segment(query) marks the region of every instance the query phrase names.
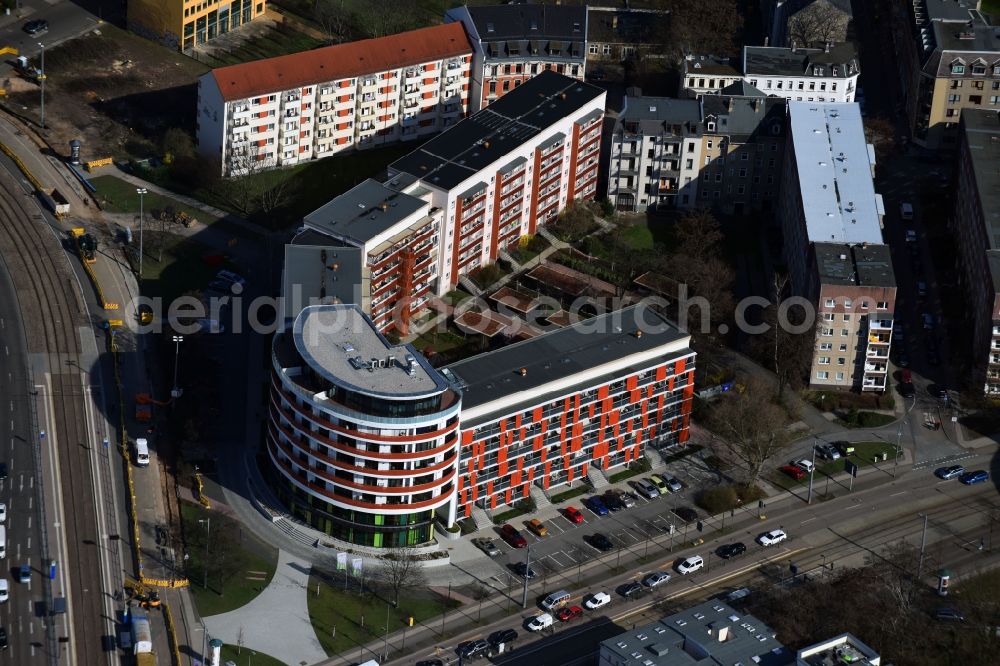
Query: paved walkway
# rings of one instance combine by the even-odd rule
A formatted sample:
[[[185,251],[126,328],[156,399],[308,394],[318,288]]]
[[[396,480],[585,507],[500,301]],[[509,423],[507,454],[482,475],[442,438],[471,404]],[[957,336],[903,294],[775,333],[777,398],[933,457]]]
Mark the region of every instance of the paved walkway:
[[[313,663],[326,659],[326,654],[316,637],[308,616],[306,592],[311,564],[294,558],[284,551],[279,551],[276,573],[267,588],[250,603],[234,611],[204,618],[210,637],[220,639],[229,644],[237,644],[241,631],[244,647],[271,655],[287,664]]]

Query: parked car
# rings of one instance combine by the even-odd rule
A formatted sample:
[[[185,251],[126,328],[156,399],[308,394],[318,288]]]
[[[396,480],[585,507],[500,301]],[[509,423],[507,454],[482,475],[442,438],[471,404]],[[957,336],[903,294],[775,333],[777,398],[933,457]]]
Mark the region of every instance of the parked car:
[[[957,609],[944,607],[946,608],[938,608],[934,614],[934,618],[939,621],[964,621],[964,615],[959,611]]]
[[[811,460],[803,459],[802,460],[796,461],[790,464],[796,465],[808,474],[813,472],[814,468],[814,465]]]
[[[599,609],[611,602],[611,598],[608,593],[601,591],[594,594],[583,603],[585,607],[591,610]]]
[[[614,544],[606,535],[599,533],[594,533],[589,539],[589,543],[594,547],[603,552],[609,552],[615,548]]]
[[[489,649],[490,645],[486,640],[478,639],[460,644],[456,649],[457,654],[464,659],[470,659],[478,657],[485,654]]]
[[[505,644],[509,644],[516,640],[518,633],[512,629],[505,629],[492,632],[486,640],[489,644],[494,647],[502,643]]]
[[[677,571],[683,575],[689,574],[704,568],[704,560],[701,556],[695,555],[687,558],[680,563],[677,567]]]
[[[28,35],[35,36],[47,32],[49,29],[49,24],[47,20],[41,19],[37,19],[35,20],[29,21],[24,24],[23,29]]]
[[[553,617],[548,613],[543,613],[532,618],[526,625],[527,629],[531,631],[539,631],[551,627],[554,623]]]
[[[928,393],[932,396],[940,400],[946,400],[949,398],[949,394],[947,388],[941,385],[932,385],[928,387]]]
[[[473,539],[473,543],[482,550],[490,557],[496,557],[501,555],[501,551],[494,540],[486,538]]]
[[[608,490],[601,498],[601,500],[610,512],[616,512],[626,508],[622,502],[619,495],[614,490]]]
[[[781,472],[796,480],[802,480],[807,476],[806,472],[801,468],[795,465],[789,464],[790,465],[785,465],[779,468]]]
[[[928,294],[927,284],[921,280],[916,283],[916,289],[919,297],[926,297]]]
[[[578,605],[574,605],[560,610],[557,615],[558,619],[562,622],[566,622],[582,615],[584,610]]]
[[[7,512],[6,503],[0,503],[0,523],[5,522]]]
[[[525,527],[539,537],[544,537],[548,535],[547,527],[538,519],[533,519],[526,522]]]
[[[598,516],[606,516],[609,514],[609,510],[599,497],[595,496],[591,496],[584,501],[585,506]]]
[[[0,603],[4,603],[8,601],[9,597],[9,582],[6,577],[2,577],[4,578],[0,578]]]
[[[854,445],[850,442],[842,440],[838,440],[831,443],[842,456],[848,456],[854,454]]]
[[[651,589],[663,584],[669,581],[671,577],[669,573],[662,571],[658,572],[653,572],[642,579],[642,584]]]
[[[8,478],[8,466],[6,462],[0,462],[0,480]]]
[[[7,633],[6,628],[0,626],[0,649],[7,649],[9,645],[8,642],[8,637]]]
[[[31,575],[31,568],[29,564],[22,564],[19,569],[18,579],[20,583],[29,583]]]
[[[220,279],[227,282],[232,283],[240,284],[241,286],[245,286],[245,279],[241,276],[231,271],[225,270],[220,270],[216,275],[216,279]]]
[[[730,559],[746,553],[747,548],[745,544],[741,542],[735,542],[737,543],[726,544],[718,548],[716,552],[719,557],[723,559]]]
[[[915,386],[911,383],[901,383],[899,386],[899,392],[903,397],[908,398],[915,396]]]
[[[625,585],[619,590],[621,595],[627,599],[632,599],[641,596],[645,589],[639,582],[632,582]]]
[[[522,561],[518,561],[511,566],[512,571],[523,578],[530,580],[536,578],[536,572]]]
[[[566,519],[575,524],[580,524],[584,522],[584,516],[579,510],[572,506],[568,506],[562,511]]]
[[[669,492],[673,493],[680,492],[683,488],[683,486],[677,478],[668,475],[660,474],[654,476],[659,478],[666,487]]]
[[[631,493],[622,491],[618,491],[618,496],[619,500],[625,508],[633,508],[636,504],[636,500],[635,496]]]
[[[818,457],[828,460],[836,460],[840,459],[841,455],[833,446],[826,444],[820,444],[815,446]]]
[[[697,512],[693,508],[682,506],[671,509],[673,513],[686,523],[690,523],[698,518]]]
[[[758,536],[757,540],[759,544],[766,547],[775,545],[784,541],[787,539],[787,535],[783,530],[777,529],[762,534]]]
[[[953,465],[951,466],[938,468],[934,473],[939,479],[947,480],[964,475],[966,470],[962,465]]]
[[[959,481],[963,484],[967,485],[971,485],[987,481],[989,478],[989,473],[984,470],[978,470],[963,474],[959,477]]]
[[[669,491],[667,485],[661,477],[657,474],[652,474],[648,478],[651,483],[655,486],[659,494],[666,495]]]
[[[509,524],[504,524],[500,530],[500,536],[510,545],[515,548],[523,548],[527,546],[527,541],[515,527]]]
[[[646,479],[639,479],[631,483],[638,493],[649,499],[653,499],[659,497],[659,492],[654,484],[650,481]]]

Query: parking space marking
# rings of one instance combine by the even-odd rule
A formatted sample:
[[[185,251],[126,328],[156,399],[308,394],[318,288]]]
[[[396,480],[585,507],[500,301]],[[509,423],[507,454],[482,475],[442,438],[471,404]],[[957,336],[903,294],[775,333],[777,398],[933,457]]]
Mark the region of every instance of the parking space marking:
[[[560,534],[565,532],[565,529],[558,525],[558,521],[552,520],[550,520],[548,526],[555,529],[559,531]]]
[[[575,564],[577,563],[577,560],[572,557],[567,551],[559,551],[561,555],[562,555],[572,563]]]

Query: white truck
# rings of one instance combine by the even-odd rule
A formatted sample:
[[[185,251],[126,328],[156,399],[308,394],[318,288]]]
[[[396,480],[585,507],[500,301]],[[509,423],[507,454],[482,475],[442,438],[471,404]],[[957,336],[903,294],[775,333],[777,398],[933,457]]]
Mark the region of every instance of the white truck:
[[[146,613],[140,609],[133,609],[131,612],[131,633],[133,648],[133,653],[136,655],[153,652],[153,648],[150,623]]]

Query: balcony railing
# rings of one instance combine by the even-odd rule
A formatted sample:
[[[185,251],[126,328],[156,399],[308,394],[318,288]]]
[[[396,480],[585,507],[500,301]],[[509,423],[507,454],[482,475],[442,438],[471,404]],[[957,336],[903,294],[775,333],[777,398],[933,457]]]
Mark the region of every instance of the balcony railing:
[[[863,370],[867,373],[877,373],[882,374],[887,372],[887,365],[883,364],[874,364],[866,363]]]
[[[872,330],[891,330],[893,325],[892,320],[878,319],[871,319],[869,326]]]

